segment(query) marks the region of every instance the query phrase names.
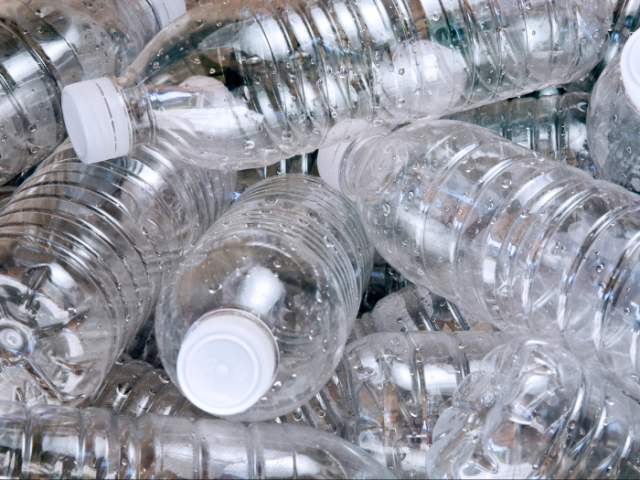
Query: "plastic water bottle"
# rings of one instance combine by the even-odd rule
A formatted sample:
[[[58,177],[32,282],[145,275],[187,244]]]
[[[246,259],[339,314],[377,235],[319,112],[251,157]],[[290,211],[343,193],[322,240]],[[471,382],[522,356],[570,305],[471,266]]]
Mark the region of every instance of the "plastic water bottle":
[[[249,188],[262,180],[279,175],[294,173],[295,174],[317,175],[314,169],[315,165],[315,155],[311,154],[303,154],[274,164],[267,167],[243,170],[237,172],[237,180],[236,189],[234,193],[234,201]]]
[[[340,0],[327,4],[308,0],[295,4],[254,0],[240,3],[220,2],[190,10],[151,42],[124,76],[116,81],[103,79],[66,88],[63,100],[64,118],[76,149],[83,161],[94,162],[125,154],[139,144],[154,145],[172,157],[209,168],[240,169],[259,167],[318,149],[375,129],[386,131],[403,122],[427,116],[438,117],[584,77],[604,56],[616,1],[610,0],[554,1],[551,9],[548,0],[527,0],[526,7],[512,0],[412,3],[396,0]]]
[[[203,419],[193,422],[186,418],[149,415],[136,419],[124,416],[114,416],[104,410],[92,408],[83,410],[58,406],[36,406],[30,409],[19,403],[0,402],[1,455],[2,459],[0,474],[5,478],[138,478],[142,479],[163,478],[197,479],[208,478],[266,479],[287,478],[353,478],[357,479],[394,478],[388,471],[360,449],[337,437],[312,429],[286,425],[262,424],[244,425],[223,420]]]
[[[28,402],[75,402],[92,393],[99,386],[108,370],[155,306],[164,275],[170,274],[176,259],[195,245],[196,241],[229,205],[236,175],[173,164],[161,155],[142,147],[134,157],[122,157],[93,167],[79,161],[69,143],[64,143],[15,194],[0,213],[0,358],[3,366],[0,378],[1,398]]]
[[[634,192],[640,193],[640,139],[637,134],[640,127],[640,70],[637,65],[640,57],[640,34],[635,33],[627,43],[621,55],[611,63],[600,78],[594,90],[587,120],[589,142],[594,162],[601,176]]]
[[[443,298],[424,288],[414,285],[410,285],[400,290],[390,294],[378,302],[371,313],[372,327],[373,332],[381,332],[398,331],[402,332],[413,331],[442,331],[446,333],[463,330],[487,330],[491,328],[486,322],[476,323],[471,316],[469,321],[466,315],[452,302]]]
[[[453,398],[453,406],[442,414],[433,431],[436,441],[428,452],[426,461],[428,478],[610,478],[638,478],[640,474],[640,405],[602,379],[595,368],[586,366],[567,351],[553,344],[535,340],[515,340],[497,348],[481,362],[480,368],[461,383]]]
[[[640,338],[635,328],[640,311],[640,284],[634,272],[639,266],[640,198],[612,183],[592,179],[586,172],[554,162],[498,136],[488,130],[468,123],[441,120],[416,122],[382,138],[367,138],[318,154],[319,170],[330,183],[357,194],[358,211],[371,241],[391,265],[412,282],[456,303],[462,309],[502,330],[512,325],[554,340],[563,337],[581,359],[597,358],[612,371],[621,387],[640,399],[640,369],[634,353],[640,350]]]
[[[169,375],[191,402],[206,412],[245,421],[266,420],[290,412],[313,396],[328,380],[337,365],[358,310],[361,298],[370,275],[373,253],[354,207],[347,199],[312,176],[290,174],[264,180],[245,192],[203,238],[193,253],[185,259],[164,287],[156,315],[156,330],[163,363]]]
[[[596,82],[602,73],[606,68],[620,53],[629,37],[637,30],[640,23],[640,1],[636,0],[618,0],[615,12],[613,29],[610,33],[609,45],[602,61],[587,75],[583,78],[569,84],[563,85],[563,87],[566,91],[577,92],[591,92]]]
[[[1,69],[3,79],[0,92],[0,185],[44,160],[64,139],[66,135],[62,118],[61,93],[64,87],[73,83],[110,74],[120,75],[130,66],[133,60],[160,29],[185,11],[184,0],[103,0],[96,2],[77,0],[3,0],[0,10],[0,18],[5,27],[0,32]]]
[[[516,99],[495,103],[456,114],[447,118],[473,123],[487,128],[516,143],[562,163],[585,170],[595,177],[597,173],[589,152],[586,123],[590,95],[582,92],[559,95],[543,95],[538,98],[529,97]]]
[[[134,360],[126,354],[119,357],[98,390],[84,402],[83,406],[101,408],[105,409],[116,415],[124,415],[132,417],[139,417],[146,414],[153,414],[186,417],[190,419],[211,418],[208,414],[197,408],[186,399],[172,382],[164,370],[141,360]]]
[[[304,424],[332,431],[323,424],[330,424],[335,433],[345,438],[369,453],[399,478],[425,478],[425,454],[434,440],[433,429],[441,413],[451,405],[451,399],[458,384],[470,373],[477,370],[481,359],[497,345],[504,341],[502,335],[485,332],[458,332],[448,335],[441,332],[419,332],[397,333],[388,332],[373,334],[355,341],[346,347],[343,359],[328,385],[317,399],[317,409],[305,407],[279,419],[283,423]]]

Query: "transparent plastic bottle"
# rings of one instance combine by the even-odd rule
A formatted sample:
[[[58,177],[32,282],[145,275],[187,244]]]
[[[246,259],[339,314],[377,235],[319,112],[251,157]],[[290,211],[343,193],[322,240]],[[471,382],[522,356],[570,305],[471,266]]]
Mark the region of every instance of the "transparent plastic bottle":
[[[164,287],[156,315],[156,328],[163,365],[172,379],[195,405],[209,413],[245,421],[265,420],[290,412],[313,396],[329,379],[340,358],[371,272],[373,252],[354,207],[348,200],[313,176],[289,174],[271,178],[257,184],[242,195],[228,212],[209,230],[191,256],[185,259]]]
[[[631,35],[637,30],[640,23],[640,0],[618,0],[614,18],[614,26],[610,33],[610,38],[606,53],[602,61],[587,75],[583,78],[562,86],[566,91],[573,92],[582,92],[591,93],[600,76],[606,68],[618,55]]]
[[[133,60],[160,29],[186,11],[184,0],[104,0],[91,2],[80,0],[2,0],[0,7],[0,20],[4,26],[0,31],[1,70],[3,79],[0,86],[0,185],[44,160],[64,139],[66,135],[62,117],[61,94],[64,87],[73,83],[110,74],[120,75],[130,66]]]
[[[157,368],[147,362],[133,359],[124,353],[116,361],[99,389],[89,398],[84,402],[83,407],[93,407],[105,409],[116,415],[125,415],[131,417],[139,417],[145,414],[153,414],[186,417],[190,419],[208,418],[212,417],[196,407],[184,397],[163,369]]]
[[[441,414],[433,433],[436,440],[426,456],[428,478],[516,478],[640,478],[640,405],[606,382],[592,366],[587,366],[567,351],[553,344],[542,341],[517,339],[497,348],[482,361],[478,370],[467,377],[460,385],[453,398],[453,407]]]
[[[537,98],[529,97],[516,99],[495,103],[453,115],[447,118],[476,124],[489,129],[510,140],[562,163],[585,170],[595,177],[597,173],[589,152],[586,123],[590,94],[578,92],[561,95],[543,95]]]
[[[352,478],[357,479],[394,478],[388,471],[360,449],[335,436],[311,429],[289,425],[255,424],[247,426],[223,420],[203,419],[193,422],[186,418],[149,415],[136,419],[124,416],[114,416],[102,409],[91,408],[80,410],[71,407],[51,406],[35,406],[30,409],[21,404],[2,401],[0,407],[1,474],[3,478],[74,478],[202,479],[233,478],[240,479],[275,478]]]
[[[134,157],[123,157],[95,166],[87,165],[79,161],[69,143],[64,143],[18,190],[0,213],[0,358],[2,365],[0,394],[1,398],[28,402],[74,402],[91,393],[99,386],[108,370],[155,306],[163,278],[170,273],[177,258],[194,246],[197,240],[229,205],[235,182],[235,174],[172,164],[160,154],[141,147]]]
[[[525,3],[508,0],[483,0],[410,3],[403,0],[339,0],[328,3],[307,0],[293,4],[279,1],[245,0],[238,2],[219,2],[191,10],[151,42],[124,76],[116,81],[89,82],[66,88],[63,103],[65,121],[77,151],[85,162],[93,162],[124,154],[139,144],[155,145],[169,156],[209,168],[242,169],[264,166],[377,129],[384,132],[403,122],[427,116],[438,117],[584,77],[605,54],[616,1],[612,0],[529,0]]]
[[[283,423],[305,424],[333,431],[368,452],[399,478],[425,478],[425,455],[434,440],[433,429],[441,413],[451,405],[451,399],[457,386],[467,375],[477,370],[481,359],[504,340],[504,334],[494,334],[487,332],[456,332],[450,335],[440,332],[417,332],[399,333],[388,332],[373,334],[355,341],[346,347],[343,359],[326,388],[321,391],[316,408],[309,404],[278,420]]]
[[[640,71],[638,67],[638,58],[640,58],[640,34],[635,33],[627,43],[621,55],[609,65],[598,81],[593,93],[587,121],[589,143],[592,157],[601,177],[624,187],[636,193],[640,193],[640,139],[638,133],[640,129]]]
[[[464,310],[502,330],[512,325],[556,341],[563,336],[580,359],[597,357],[615,376],[623,389],[640,399],[640,370],[636,356],[640,349],[640,337],[636,328],[640,302],[640,284],[636,273],[640,267],[640,215],[640,197],[608,182],[592,179],[586,172],[555,162],[500,137],[486,129],[466,123],[444,120],[415,122],[383,138],[365,138],[339,148],[336,157],[321,151],[318,158],[320,171],[327,180],[347,192],[356,192],[358,211],[370,238],[379,252],[409,280],[452,301]]]

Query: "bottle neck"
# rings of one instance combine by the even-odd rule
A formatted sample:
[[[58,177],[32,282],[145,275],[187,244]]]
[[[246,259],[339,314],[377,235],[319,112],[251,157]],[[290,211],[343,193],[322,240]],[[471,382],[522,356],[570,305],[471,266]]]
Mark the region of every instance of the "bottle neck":
[[[339,160],[339,173],[340,189],[345,195],[351,199],[355,199],[357,195],[358,186],[360,182],[360,173],[368,158],[373,155],[378,142],[383,136],[383,134],[359,139],[350,144],[346,149]]]
[[[150,97],[144,84],[136,85],[129,81],[126,77],[115,80],[121,97],[128,115],[129,121],[131,151],[143,145],[154,145],[157,139],[155,125],[151,111],[151,104]]]

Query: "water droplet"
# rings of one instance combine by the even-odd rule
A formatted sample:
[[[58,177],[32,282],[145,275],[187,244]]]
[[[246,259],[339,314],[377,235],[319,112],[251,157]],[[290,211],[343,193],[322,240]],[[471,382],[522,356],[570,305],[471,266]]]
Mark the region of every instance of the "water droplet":
[[[154,62],[153,64],[153,68],[156,70],[157,70],[161,67],[160,66],[159,62]]]
[[[399,76],[400,75],[404,75],[405,71],[404,68],[400,68],[398,71]]]
[[[215,74],[216,71],[215,68],[210,68],[209,72],[211,75]]]
[[[116,389],[118,394],[123,395],[121,396],[126,396],[131,392],[132,388],[128,383],[123,383],[125,384],[119,384]]]
[[[250,150],[254,148],[255,148],[255,144],[253,141],[247,140],[244,142],[244,146],[245,150]]]
[[[383,207],[383,213],[385,217],[389,215],[391,211],[391,207],[388,204],[384,203],[382,209]]]

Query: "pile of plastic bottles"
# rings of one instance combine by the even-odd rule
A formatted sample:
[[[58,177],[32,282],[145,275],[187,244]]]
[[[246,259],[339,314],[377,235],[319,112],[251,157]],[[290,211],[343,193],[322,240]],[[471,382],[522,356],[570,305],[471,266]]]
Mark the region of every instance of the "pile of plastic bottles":
[[[640,32],[640,0],[118,0],[0,0],[0,476],[4,478],[497,478],[640,478]]]

